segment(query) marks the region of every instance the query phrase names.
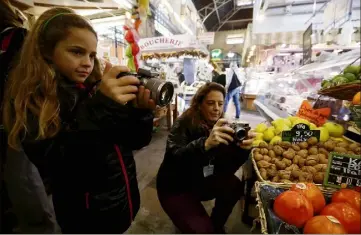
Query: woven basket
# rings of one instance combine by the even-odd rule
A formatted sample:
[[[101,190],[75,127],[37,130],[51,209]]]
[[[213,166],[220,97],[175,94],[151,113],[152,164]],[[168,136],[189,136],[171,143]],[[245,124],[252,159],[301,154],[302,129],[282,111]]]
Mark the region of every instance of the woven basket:
[[[264,234],[268,234],[268,228],[265,210],[262,201],[260,194],[260,190],[262,186],[267,185],[275,188],[279,188],[287,190],[290,189],[291,185],[289,184],[281,184],[277,185],[271,184],[267,182],[256,182],[255,187],[256,197],[257,203],[257,207],[259,211],[259,219],[261,226],[261,233]],[[322,192],[325,196],[331,197],[334,192],[338,190],[337,189],[331,188],[326,188],[322,186],[318,186]]]
[[[341,100],[345,100],[352,101],[353,98],[355,94],[361,90],[361,84],[360,80],[358,80],[351,83],[341,85],[325,89],[320,90],[318,93],[318,94],[335,98]]]
[[[252,163],[255,171],[257,175],[259,181],[265,183],[269,184],[270,185],[278,186],[282,187],[285,186],[289,187],[297,183],[284,183],[272,182],[268,180],[263,179],[258,168],[256,161],[254,158],[254,153],[253,155],[254,150],[254,148],[251,152]],[[321,186],[322,186],[322,184],[316,184],[314,185]]]

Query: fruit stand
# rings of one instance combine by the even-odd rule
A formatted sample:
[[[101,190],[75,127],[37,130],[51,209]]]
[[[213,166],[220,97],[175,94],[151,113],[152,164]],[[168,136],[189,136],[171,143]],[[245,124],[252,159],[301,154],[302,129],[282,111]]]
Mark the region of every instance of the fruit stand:
[[[260,123],[254,129],[256,136],[251,154],[251,158],[258,180],[255,186],[262,230],[263,234],[270,233],[316,234],[325,233],[360,233],[361,221],[360,215],[361,159],[360,131],[361,125],[361,72],[359,58],[349,62],[337,75],[327,76],[313,75],[319,85],[319,89],[307,94],[303,94],[304,99],[295,107],[288,107],[287,101],[280,99],[283,95],[268,95],[268,103],[265,103],[265,96],[256,103],[257,107],[267,113],[269,122]],[[280,101],[279,105],[270,105],[274,101]],[[269,109],[277,109],[282,112],[273,112]],[[282,98],[289,99],[289,94]]]

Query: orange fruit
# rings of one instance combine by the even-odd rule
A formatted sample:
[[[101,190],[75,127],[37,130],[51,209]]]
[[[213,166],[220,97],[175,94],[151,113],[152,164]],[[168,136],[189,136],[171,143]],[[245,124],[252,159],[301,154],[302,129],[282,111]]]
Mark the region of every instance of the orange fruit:
[[[352,104],[355,105],[361,105],[361,92],[358,92],[358,94],[357,92],[353,98]]]

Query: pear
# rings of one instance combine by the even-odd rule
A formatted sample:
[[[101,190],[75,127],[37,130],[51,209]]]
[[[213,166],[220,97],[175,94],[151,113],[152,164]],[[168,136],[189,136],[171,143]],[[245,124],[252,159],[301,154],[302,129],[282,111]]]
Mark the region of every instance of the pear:
[[[294,116],[290,116],[286,119],[290,120],[292,125],[290,126],[292,126],[295,121],[299,119],[299,117]]]
[[[344,133],[344,131],[345,131],[343,126],[339,124],[332,122],[328,122],[323,125],[323,127],[325,127],[328,131],[330,136],[333,137],[342,137]]]
[[[265,141],[261,140],[254,140],[252,143],[252,147],[257,147],[261,144],[260,143],[264,142],[262,143],[267,143]]]
[[[274,145],[278,142],[282,142],[282,138],[279,136],[275,136],[275,138],[274,136],[270,142],[270,144]]]
[[[326,142],[329,138],[329,133],[328,129],[327,129],[324,127],[319,127],[314,130],[320,130],[320,141],[322,142]]]
[[[294,122],[293,123],[293,127],[298,124],[302,123],[308,126],[310,126],[310,122],[309,121],[305,119],[300,118],[298,119]]]
[[[275,134],[277,135],[281,135],[283,131],[286,131],[291,129],[288,125],[284,124],[281,126],[277,126],[275,130]]]
[[[264,134],[262,133],[256,133],[255,141],[256,140],[263,140],[263,138]]]
[[[317,128],[317,127],[314,123],[310,123],[310,130],[316,130]]]
[[[255,129],[255,132],[262,133],[267,129],[267,125],[265,123],[261,123],[257,125]]]
[[[263,134],[264,134],[263,139],[267,142],[271,141],[272,139],[275,135],[275,132],[274,131],[271,127],[267,129]]]

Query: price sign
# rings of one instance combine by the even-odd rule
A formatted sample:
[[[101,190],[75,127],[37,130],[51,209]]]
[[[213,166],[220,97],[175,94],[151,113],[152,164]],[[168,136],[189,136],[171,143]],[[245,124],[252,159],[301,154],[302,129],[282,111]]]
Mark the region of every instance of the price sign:
[[[361,155],[352,155],[337,153],[332,151],[329,155],[329,161],[323,185],[325,186],[338,188],[355,187],[361,187]]]
[[[331,109],[327,107],[328,108],[313,109],[313,108],[309,102],[305,100],[301,105],[301,106],[297,114],[298,117],[305,119],[317,125],[318,126],[322,126],[328,119],[331,113]]]
[[[301,123],[296,125],[289,131],[283,131],[282,134],[282,140],[287,142],[296,143],[304,142],[308,140],[308,139],[312,137],[316,137],[319,141],[320,137],[320,130],[310,130],[309,126],[305,124]]]

